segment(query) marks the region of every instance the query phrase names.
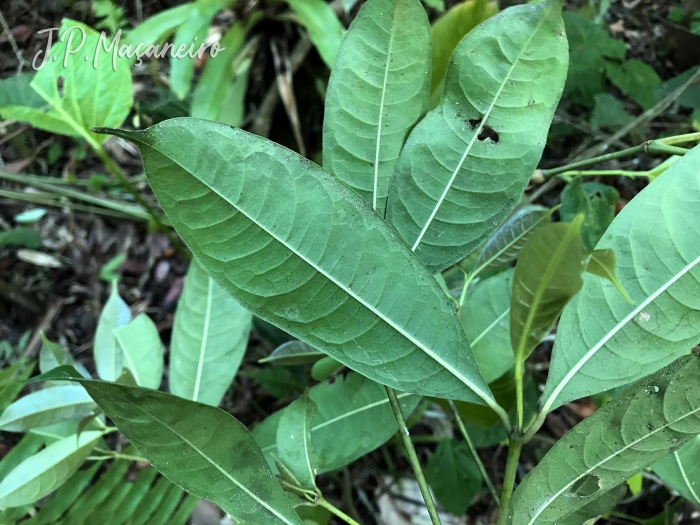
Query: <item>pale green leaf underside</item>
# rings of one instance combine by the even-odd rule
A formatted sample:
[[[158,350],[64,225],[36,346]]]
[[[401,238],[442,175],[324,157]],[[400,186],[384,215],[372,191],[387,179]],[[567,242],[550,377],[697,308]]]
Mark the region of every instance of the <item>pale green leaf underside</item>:
[[[298,155],[264,139],[230,127],[196,119],[172,119],[141,132],[110,131],[134,140],[140,147],[148,179],[169,219],[210,275],[249,310],[373,380],[403,391],[483,403],[495,403],[478,371],[455,310],[435,280],[390,227],[379,218],[364,201],[334,177]]]
[[[315,485],[315,469],[319,466],[311,436],[312,421],[316,411],[316,404],[305,394],[300,398],[294,401],[283,410],[277,430],[277,454],[279,459],[290,471],[303,488],[314,491]]]
[[[296,340],[292,340],[282,344],[278,347],[266,358],[259,360],[259,363],[270,363],[282,365],[295,365],[313,363],[325,357],[325,354],[317,350],[304,342]]]
[[[117,343],[122,350],[123,364],[132,374],[137,384],[144,387],[158,389],[161,383],[164,364],[164,358],[162,344],[156,324],[143,312],[127,325],[115,329],[114,333]]]
[[[433,273],[443,270],[466,256],[483,242],[487,236],[501,224],[516,205],[542,154],[549,126],[563,89],[568,63],[567,43],[558,3],[549,2],[541,4],[512,7],[488,20],[469,33],[455,50],[447,73],[442,101],[412,131],[396,165],[387,203],[387,219]]]
[[[0,482],[0,508],[7,507],[17,507],[35,502],[59,487],[75,472],[89,454],[96,442],[103,434],[99,431],[88,431],[82,433],[78,439],[74,434],[55,442],[23,461]]]
[[[23,432],[36,427],[52,425],[65,421],[81,419],[91,414],[96,406],[90,397],[81,386],[69,385],[42,389],[22,397],[6,408],[0,417],[0,431]]]
[[[195,495],[216,503],[236,520],[254,525],[282,524],[301,525],[280,486],[267,467],[262,454],[244,425],[227,413],[216,408],[182,399],[176,396],[143,388],[96,381],[79,380],[93,398],[143,456],[174,484]]]
[[[40,371],[44,373],[59,366],[68,365],[76,369],[83,377],[87,378],[91,377],[86,368],[74,358],[70,352],[59,344],[51,341],[41,332],[42,345],[39,357],[39,363]]]
[[[667,367],[633,386],[575,427],[550,450],[536,468],[529,473],[514,495],[513,512],[513,525],[554,525],[567,515],[577,510],[680,447],[700,432],[700,356],[690,355],[681,358]]]
[[[372,381],[358,374],[350,372],[346,377],[336,379],[334,383],[325,382],[311,388],[309,392],[310,398],[317,404],[317,411],[312,421],[311,434],[315,450],[321,462],[319,473],[336,470],[379,447],[391,438],[396,432],[396,422],[384,388]],[[282,411],[278,411],[271,415],[253,430],[253,435],[265,454],[269,464],[273,464],[271,454],[276,452],[276,434]],[[404,393],[397,393],[403,412],[407,416],[414,410],[420,400],[420,396]]]
[[[97,68],[93,61],[98,46],[99,34],[84,24],[64,18],[59,34],[66,37],[64,42],[58,41],[51,47],[49,59],[33,79],[31,86],[47,103],[46,112],[36,108],[15,106],[0,108],[0,112],[4,117],[28,122],[34,126],[54,133],[85,138],[95,144],[103,142],[106,138],[90,131],[91,126],[120,126],[127,116],[133,104],[131,75],[127,61],[117,58],[114,70],[111,55],[103,52],[98,54]],[[63,63],[69,42],[72,50],[78,52],[69,55],[67,67]],[[84,42],[80,28],[86,32]],[[89,56],[90,60],[86,61],[84,56]]]
[[[629,305],[611,283],[596,276],[584,275],[584,287],[565,309],[559,323],[549,375],[544,395],[546,409],[550,410],[569,401],[630,383],[658,370],[689,350],[700,341],[700,227],[696,219],[700,208],[700,147],[695,147],[632,200],[614,220],[595,249],[612,249],[617,259],[617,277],[633,301]]]
[[[335,175],[351,187],[370,204],[383,218],[392,173],[402,147],[411,129],[426,111],[429,97],[430,43],[430,26],[424,9],[419,0],[370,0],[362,8],[353,22],[341,46],[337,61],[331,73],[325,104],[323,136],[323,158],[324,168]]]
[[[182,295],[178,304],[173,327],[169,374],[170,393],[217,407],[236,374],[245,353],[253,316],[235,300],[229,293],[213,280],[195,257],[192,261],[186,277]]]
[[[116,381],[122,371],[123,365],[123,356],[121,348],[117,343],[114,331],[118,328],[125,326],[131,321],[131,313],[128,306],[119,295],[116,280],[112,286],[110,295],[101,313],[95,335],[93,350],[96,368],[100,378],[109,381]]]
[[[700,436],[692,439],[682,447],[664,458],[652,467],[655,473],[671,488],[696,505],[700,505]]]
[[[460,314],[463,326],[482,376],[490,384],[514,367],[515,363],[513,351],[510,342],[510,323],[511,293],[513,274],[512,268],[480,282],[470,290]]]

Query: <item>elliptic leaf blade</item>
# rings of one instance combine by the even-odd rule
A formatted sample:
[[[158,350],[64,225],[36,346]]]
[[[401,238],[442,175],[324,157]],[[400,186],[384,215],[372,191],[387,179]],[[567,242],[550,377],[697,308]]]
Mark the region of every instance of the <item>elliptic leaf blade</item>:
[[[126,325],[115,329],[114,333],[117,342],[122,351],[124,367],[128,369],[132,374],[136,384],[149,388],[158,389],[161,383],[164,363],[163,347],[157,327],[147,314],[143,313]]]

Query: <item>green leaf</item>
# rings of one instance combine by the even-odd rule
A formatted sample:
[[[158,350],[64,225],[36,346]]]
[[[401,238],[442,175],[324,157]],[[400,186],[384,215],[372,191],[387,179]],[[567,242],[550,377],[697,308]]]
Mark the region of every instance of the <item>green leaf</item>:
[[[639,472],[629,478],[626,483],[630,490],[633,496],[637,496],[641,492],[643,485],[643,477],[641,472]]]
[[[240,374],[252,378],[274,397],[281,399],[303,392],[306,387],[306,378],[299,375],[300,369],[292,369],[281,366],[270,366],[257,370],[245,371]]]
[[[340,21],[328,3],[323,0],[286,0],[290,7],[294,11],[308,31],[311,40],[323,60],[329,68],[333,66],[344,36],[345,31]]]
[[[656,91],[661,85],[661,79],[652,67],[645,63],[638,60],[628,60],[621,63],[610,62],[606,63],[606,73],[611,82],[625,93],[645,110],[650,108],[655,105],[658,100]]]
[[[128,306],[119,295],[117,282],[113,280],[110,296],[103,309],[96,329],[93,352],[96,366],[99,377],[108,381],[115,381],[121,373],[123,365],[123,357],[121,348],[117,343],[114,331],[118,328],[126,325],[131,322],[131,313]]]
[[[633,305],[627,304],[611,283],[594,276],[585,276],[583,289],[566,308],[559,323],[544,398],[544,410],[548,411],[569,401],[631,383],[659,369],[687,352],[700,341],[700,230],[693,218],[700,203],[700,174],[695,170],[700,158],[700,147],[695,147],[661,175],[623,208],[598,244],[597,249],[611,249],[616,255],[618,277],[633,301]]]
[[[66,365],[71,366],[77,370],[84,378],[91,378],[90,374],[85,367],[72,356],[69,351],[59,344],[49,340],[42,331],[41,333],[42,345],[39,357],[39,367],[42,374],[58,367]]]
[[[513,270],[507,270],[497,275],[480,282],[470,290],[460,313],[460,318],[481,374],[488,383],[492,383],[514,367],[514,356],[510,341],[510,317]]]
[[[306,159],[262,138],[237,129],[197,119],[174,119],[157,125],[144,132],[110,131],[138,143],[144,158],[147,177],[169,219],[207,271],[247,309],[371,379],[403,391],[496,404],[479,374],[454,308],[431,275],[388,225],[343,183]],[[205,165],[196,160],[207,157]]]
[[[121,279],[117,272],[121,266],[127,259],[127,253],[122,253],[117,255],[111,259],[101,268],[99,276],[101,280],[109,282]]]
[[[184,99],[189,92],[194,69],[194,58],[200,45],[206,40],[207,32],[215,15],[229,4],[229,0],[196,0],[191,5],[187,18],[178,25],[173,41],[173,49],[175,53],[181,48],[187,51],[192,48],[192,52],[180,53],[170,61],[170,87],[173,93],[180,99]]]
[[[513,525],[556,524],[561,519],[626,481],[629,477],[655,463],[680,447],[700,431],[700,357],[688,354],[655,374],[637,383],[570,430],[545,456],[543,460],[528,474],[515,493],[513,500]]]
[[[446,76],[444,93],[439,106],[428,114],[411,132],[397,163],[388,198],[387,219],[433,274],[441,271],[462,259],[479,246],[508,216],[521,196],[540,159],[550,124],[564,85],[568,56],[561,14],[561,3],[551,1],[542,4],[515,6],[481,24],[466,36],[455,50]]]
[[[593,106],[595,94],[607,91],[603,74],[607,57],[619,60],[625,59],[626,47],[623,41],[612,38],[604,26],[581,14],[571,11],[564,11],[563,16],[570,48],[569,70],[563,96],[574,103],[589,107]]]
[[[246,349],[253,316],[230,296],[228,292],[213,280],[195,256],[192,261],[186,277],[182,294],[178,304],[174,322],[170,354],[169,385],[171,393],[184,398],[215,406],[219,404],[237,372]]]
[[[390,439],[397,431],[396,421],[384,388],[376,383],[358,374],[350,372],[346,377],[337,378],[333,383],[327,382],[312,387],[309,391],[309,397],[317,406],[317,411],[312,421],[311,435],[317,455],[321,460],[320,473],[336,470],[379,447]],[[277,429],[283,411],[278,411],[267,418],[253,430],[253,435],[265,454],[268,462],[272,463],[270,454],[277,451],[276,441]],[[407,417],[414,410],[421,397],[399,391],[398,396],[403,412]]]
[[[24,432],[32,428],[56,424],[64,421],[79,420],[93,413],[96,406],[90,397],[81,386],[69,385],[42,389],[24,396],[7,407],[0,418],[0,430],[14,432]]]
[[[690,440],[684,445],[652,466],[653,471],[672,489],[680,494],[695,505],[700,505],[700,436],[696,436]]]
[[[17,227],[1,232],[0,233],[0,248],[9,245],[16,245],[33,249],[40,248],[42,244],[42,239],[40,235],[30,227]]]
[[[441,505],[452,514],[459,516],[463,515],[473,499],[482,488],[482,476],[465,442],[458,442],[453,439],[444,439],[439,443],[435,452],[431,457],[427,465],[425,475],[430,487]]]
[[[431,32],[432,42],[432,51],[431,98],[435,103],[431,105],[431,109],[438,105],[444,86],[444,80],[452,53],[462,39],[466,35],[479,24],[498,13],[498,7],[497,3],[484,0],[466,0],[454,6],[433,23]]]
[[[35,76],[34,72],[25,72],[4,79],[0,81],[0,107],[7,106],[20,106],[32,108],[41,108],[46,105],[46,101],[35,91],[30,86]]]
[[[13,402],[25,386],[25,382],[32,374],[35,367],[34,363],[26,364],[23,360],[13,365],[0,371],[0,412]]]
[[[579,217],[572,223],[555,223],[546,225],[535,233],[526,244],[522,251],[514,272],[510,317],[510,334],[511,344],[516,360],[524,361],[552,328],[565,306],[580,289],[583,284],[581,274],[585,267],[584,251],[580,233],[580,228],[583,217]]]
[[[343,365],[331,357],[326,356],[312,365],[311,374],[312,378],[320,382],[324,381],[328,379],[339,371],[343,369],[345,365]]]
[[[16,443],[8,451],[0,460],[0,479],[3,479],[23,461],[33,455],[41,448],[44,443],[43,438],[30,433],[25,435]]]
[[[102,45],[97,52],[100,39],[98,32],[77,21],[64,18],[59,33],[60,37],[50,49],[49,55],[57,60],[48,59],[32,80],[31,87],[50,107],[46,111],[36,108],[34,103],[30,106],[15,105],[0,107],[0,113],[4,118],[27,122],[33,126],[51,132],[85,139],[96,148],[107,138],[89,131],[92,126],[120,126],[128,115],[133,104],[131,75],[127,61],[116,58],[112,61],[103,51]],[[91,59],[86,61],[86,55]]]
[[[430,26],[424,9],[418,0],[370,0],[363,6],[351,25],[339,52],[339,58],[331,73],[325,104],[323,136],[323,163],[325,168],[351,187],[372,206],[380,216],[384,216],[391,177],[402,147],[411,129],[427,110],[429,91],[429,80],[427,72],[430,66]]]
[[[176,485],[193,494],[217,504],[237,521],[265,525],[273,523],[301,525],[281,488],[265,464],[262,453],[245,427],[229,414],[216,408],[187,400],[168,394],[143,388],[81,379],[80,382],[100,407],[144,457],[151,461],[155,468]]]
[[[234,73],[234,60],[239,53],[249,30],[255,25],[260,18],[260,13],[255,13],[247,22],[243,23],[236,21],[222,37],[219,44],[221,51],[207,61],[201,76],[193,93],[190,115],[194,117],[218,121],[225,103]]]
[[[269,356],[263,359],[259,360],[259,363],[270,363],[280,365],[290,366],[313,363],[326,356],[324,353],[320,352],[311,346],[301,341],[294,340],[285,343],[276,348]]]
[[[127,325],[114,329],[114,335],[123,355],[124,367],[131,372],[136,383],[140,386],[156,389],[160,387],[163,372],[164,358],[162,344],[157,327],[147,314],[142,313]]]
[[[293,402],[284,409],[279,421],[276,440],[278,457],[290,471],[302,488],[315,491],[315,475],[319,462],[311,438],[311,430],[312,422],[317,409],[316,404],[309,398],[307,390],[301,398]]]
[[[664,98],[687,82],[697,71],[699,67],[694,67],[665,82],[657,89],[656,94],[659,99]],[[680,105],[687,108],[696,109],[700,108],[700,83],[697,82],[690,86],[677,98],[675,102]]]
[[[619,197],[617,190],[610,186],[595,182],[583,183],[581,178],[577,177],[567,184],[561,196],[560,218],[564,222],[572,222],[580,214],[584,214],[584,221],[581,227],[581,233],[585,249],[589,251],[593,250],[615,217],[615,207]]]
[[[627,491],[627,485],[623,483],[599,496],[564,518],[558,521],[556,525],[594,525],[600,517],[614,507],[625,495]]]
[[[186,3],[186,4],[164,10],[148,18],[129,33],[125,39],[124,45],[131,46],[135,49],[138,44],[142,44],[142,47],[157,43],[165,37],[176,28],[191,18],[195,9],[195,3]]]
[[[604,127],[612,130],[616,130],[632,121],[634,117],[626,111],[623,105],[619,100],[608,93],[600,93],[595,95],[594,100],[595,105],[592,114],[590,124],[595,128],[599,128]]]
[[[102,431],[83,432],[79,437],[72,435],[50,445],[22,462],[0,482],[0,507],[17,507],[35,502],[60,487],[78,468],[84,461],[102,435]]]
[[[533,233],[550,221],[553,210],[537,205],[531,205],[520,210],[507,220],[489,239],[480,253],[476,265],[477,269],[472,273],[477,273],[504,266],[517,258],[524,245]]]
[[[610,249],[596,250],[592,252],[585,271],[606,279],[610,281],[628,304],[634,304],[624,288],[622,284],[617,277],[616,264],[616,260],[614,252]]]

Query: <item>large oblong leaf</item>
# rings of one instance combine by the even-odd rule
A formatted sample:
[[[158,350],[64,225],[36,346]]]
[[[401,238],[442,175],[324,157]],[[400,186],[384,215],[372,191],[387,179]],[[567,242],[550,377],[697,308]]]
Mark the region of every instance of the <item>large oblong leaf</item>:
[[[142,313],[127,325],[115,329],[114,334],[117,342],[122,352],[124,367],[130,371],[137,385],[157,389],[161,383],[164,364],[164,360],[162,344],[157,327],[147,314]]]
[[[309,397],[317,406],[310,431],[316,453],[322,462],[318,470],[322,473],[338,469],[381,446],[397,432],[395,417],[390,407],[388,398],[384,388],[357,373],[351,372],[346,377],[338,378],[332,383],[324,382],[309,389]],[[277,430],[283,411],[281,410],[271,415],[253,429],[253,435],[266,456],[269,464],[273,464],[271,455],[277,451]],[[408,415],[415,409],[421,398],[416,395],[400,392],[398,397],[404,414]]]
[[[513,525],[554,525],[622,483],[630,477],[674,451],[700,432],[700,357],[694,354],[681,358],[667,367],[631,387],[572,429],[547,453],[542,461],[527,476],[513,496]]]
[[[559,324],[544,396],[544,408],[549,411],[568,401],[628,384],[658,370],[689,350],[700,341],[700,228],[696,219],[700,203],[700,172],[696,169],[700,159],[700,147],[696,146],[633,199],[617,216],[596,247],[597,250],[612,249],[617,259],[617,277],[633,301],[630,305],[618,292],[613,284],[596,276],[584,275],[584,287],[565,309]]]
[[[424,9],[419,0],[370,0],[361,8],[340,48],[337,61],[332,70],[325,103],[323,138],[323,167],[354,189],[383,217],[392,173],[405,139],[414,125],[424,114],[427,108],[429,93],[430,45],[430,26]]]
[[[469,33],[453,52],[441,101],[412,131],[397,163],[389,194],[387,209],[388,220],[434,274],[469,255],[508,216],[522,194],[542,154],[549,126],[563,89],[568,63],[567,45],[561,14],[561,1],[551,1],[540,4],[512,7],[488,20]]]
[[[217,408],[183,399],[176,396],[144,388],[92,380],[76,379],[129,440],[158,470],[174,484],[195,495],[216,503],[239,522],[264,525],[273,524],[301,525],[284,493],[266,465],[262,454],[246,427],[229,414]]]
[[[223,125],[195,119],[172,119],[140,132],[108,130],[139,144],[146,173],[159,202],[177,230],[210,275],[249,310],[373,380],[403,391],[497,405],[477,369],[454,307],[425,268],[393,231],[367,204],[335,177],[293,152],[260,137]]]
[[[192,261],[186,277],[182,294],[178,304],[173,327],[169,376],[170,392],[184,398],[215,406],[219,404],[237,372],[245,352],[252,322],[252,315],[235,300],[229,293],[213,280],[195,257]]]
[[[9,507],[17,507],[35,502],[61,486],[78,468],[89,454],[97,441],[104,434],[100,431],[85,431],[78,436],[72,435],[64,438],[49,445],[39,452],[24,460],[0,482],[0,508]]]
[[[682,447],[655,464],[652,468],[657,475],[671,488],[696,505],[700,505],[700,435],[689,441]]]
[[[21,432],[37,427],[52,425],[65,421],[79,420],[92,414],[97,407],[85,390],[80,385],[67,385],[42,389],[24,396],[7,407],[0,417],[0,430],[4,431]]]

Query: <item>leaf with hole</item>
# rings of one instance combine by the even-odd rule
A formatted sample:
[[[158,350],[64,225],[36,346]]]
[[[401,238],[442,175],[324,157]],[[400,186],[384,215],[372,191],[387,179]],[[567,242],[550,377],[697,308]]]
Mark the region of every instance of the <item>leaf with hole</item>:
[[[36,67],[40,68],[29,85],[45,102],[45,107],[37,108],[33,100],[30,106],[14,105],[0,107],[0,114],[3,118],[27,122],[37,128],[59,134],[83,138],[96,148],[107,138],[90,131],[92,126],[120,126],[128,115],[133,104],[132,85],[130,69],[127,61],[117,57],[115,51],[113,61],[97,50],[100,43],[100,36],[97,31],[77,21],[64,18],[59,33],[59,37],[51,48],[48,56],[42,53],[43,66],[37,61]],[[86,49],[94,54],[89,61],[85,60]],[[56,56],[61,60],[50,60]]]
[[[193,258],[189,268],[174,320],[169,371],[169,385],[171,393],[184,398],[215,406],[219,404],[237,372],[246,349],[253,316],[244,308],[223,288],[212,279],[197,258]]]
[[[611,283],[592,275],[584,275],[584,287],[566,308],[559,323],[544,398],[544,408],[546,412],[568,401],[628,384],[656,371],[687,352],[700,341],[700,228],[694,218],[700,201],[700,174],[695,170],[700,157],[700,147],[695,147],[661,175],[623,208],[597,245],[598,250],[611,249],[617,258],[617,276],[634,303],[629,305]]]
[[[679,448],[700,432],[700,357],[692,354],[680,358],[665,368],[637,383],[570,430],[545,456],[543,460],[529,473],[513,496],[513,525],[553,525],[626,481],[629,477],[653,464]]]
[[[113,281],[110,295],[101,313],[96,330],[93,350],[96,368],[100,378],[110,381],[115,381],[121,373],[123,366],[123,355],[122,350],[116,339],[115,330],[130,323],[132,319],[129,307],[119,295],[117,281]]]
[[[427,110],[429,92],[430,40],[430,28],[426,14],[419,0],[370,0],[362,8],[353,22],[340,48],[337,62],[332,71],[325,102],[323,137],[323,163],[325,168],[351,187],[383,217],[391,178],[399,154],[409,132]]]
[[[496,405],[478,371],[454,308],[435,280],[390,227],[342,182],[297,154],[257,136],[226,126],[196,119],[172,119],[140,132],[108,130],[139,145],[148,179],[170,221],[211,276],[250,311],[373,380],[404,391]]]
[[[161,383],[164,364],[163,348],[158,329],[155,324],[146,314],[142,313],[129,323],[114,330],[114,335],[122,354],[124,367],[131,372],[136,384],[149,388],[158,389]]]
[[[475,249],[505,220],[516,205],[540,160],[550,125],[564,85],[568,58],[567,46],[561,14],[561,2],[551,0],[545,3],[512,7],[491,18],[470,32],[455,49],[446,75],[443,96],[437,108],[429,113],[411,132],[397,162],[389,193],[386,218],[433,274],[441,271],[462,259]]]

